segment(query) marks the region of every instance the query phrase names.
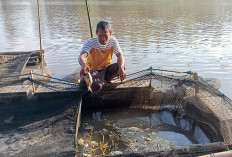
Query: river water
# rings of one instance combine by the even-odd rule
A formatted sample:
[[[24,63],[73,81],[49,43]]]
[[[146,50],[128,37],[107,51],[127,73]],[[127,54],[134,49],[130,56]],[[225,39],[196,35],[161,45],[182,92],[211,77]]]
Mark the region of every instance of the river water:
[[[221,80],[221,91],[231,98],[232,94],[232,64],[232,0],[226,0],[167,0],[89,0],[91,20],[94,30],[98,21],[103,20],[107,20],[111,22],[114,36],[118,39],[119,43],[124,54],[127,68],[127,74],[133,72],[150,67],[181,71],[186,71],[191,70],[206,78],[215,78]],[[53,72],[55,77],[62,78],[76,70],[79,66],[77,60],[78,56],[85,41],[90,38],[89,28],[84,0],[40,0],[42,29],[42,44],[45,51],[45,59],[48,69]],[[25,51],[39,49],[38,26],[36,0],[0,0],[0,52],[7,51]]]

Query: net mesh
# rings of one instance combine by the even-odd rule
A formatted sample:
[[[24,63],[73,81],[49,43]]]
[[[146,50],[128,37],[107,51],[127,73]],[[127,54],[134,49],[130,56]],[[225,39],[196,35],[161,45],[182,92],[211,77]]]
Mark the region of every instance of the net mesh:
[[[12,76],[21,74],[23,68],[26,65],[27,61],[31,55],[33,53],[31,53],[27,52],[29,53],[19,54],[9,54],[0,54],[0,79],[12,75]]]
[[[73,152],[74,150],[73,142],[76,124],[76,113],[78,108],[78,104],[80,100],[80,96],[84,91],[79,92],[79,84],[69,82],[55,78],[43,76],[38,74],[26,74],[24,75],[10,76],[1,79],[0,88],[0,141],[1,145],[0,150],[0,156],[28,156],[28,154],[36,156],[42,155],[47,156],[57,156],[60,154],[67,154]]]
[[[215,141],[221,141],[223,138],[225,143],[231,143],[232,141],[231,133],[232,121],[232,105],[231,100],[222,93],[216,88],[217,82],[206,81],[195,73],[189,72],[178,72],[155,69],[151,68],[128,76],[127,80],[123,84],[116,81],[112,84],[106,84],[105,86],[101,91],[83,96],[83,109],[101,109],[128,108],[145,109],[157,111],[158,110],[169,110],[192,118],[209,127],[214,134],[216,134]],[[212,83],[215,87],[211,85]]]
[[[128,75],[126,80],[122,83],[116,79],[111,83],[105,84],[101,90],[93,93],[88,92],[87,88],[77,83],[78,74],[72,75],[73,79],[60,79],[41,75],[33,73],[21,75],[9,76],[1,79],[0,88],[0,103],[2,108],[11,105],[16,107],[18,103],[23,104],[27,104],[36,103],[38,106],[48,110],[45,106],[49,103],[54,102],[53,106],[48,108],[51,111],[57,108],[57,115],[49,116],[49,121],[39,119],[39,125],[34,125],[34,122],[38,122],[36,118],[33,120],[33,125],[24,125],[23,128],[29,130],[37,128],[37,130],[53,130],[55,139],[55,135],[64,136],[56,132],[62,130],[71,131],[73,137],[73,130],[75,130],[76,125],[75,120],[77,108],[75,106],[82,96],[83,103],[82,110],[110,109],[131,108],[136,109],[151,110],[155,111],[160,110],[168,110],[181,115],[182,114],[192,118],[208,127],[208,129],[212,131],[215,136],[214,141],[221,141],[228,144],[232,142],[231,132],[232,128],[232,100],[227,97],[216,88],[218,88],[215,82],[209,82],[189,71],[187,72],[177,72],[150,68],[145,70]],[[56,105],[62,103],[72,104],[71,107],[65,107],[61,112],[59,108],[63,105]],[[60,128],[55,131],[52,129],[54,126]],[[59,121],[60,118],[65,124],[65,126]],[[7,124],[2,123],[3,129]],[[8,119],[1,118],[4,120],[10,120],[8,116]],[[69,134],[65,138],[69,139]]]

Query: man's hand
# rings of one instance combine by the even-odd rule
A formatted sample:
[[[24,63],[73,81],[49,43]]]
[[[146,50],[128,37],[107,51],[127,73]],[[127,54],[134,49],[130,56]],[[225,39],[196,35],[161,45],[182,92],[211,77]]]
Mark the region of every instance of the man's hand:
[[[83,74],[83,76],[87,74],[89,71],[90,73],[90,69],[88,65],[86,63],[83,67],[82,65],[81,74],[82,76]]]
[[[123,81],[126,77],[125,69],[124,58],[122,53],[118,53],[117,55],[116,53],[117,58],[117,62],[119,67],[118,74],[118,79],[119,77],[122,83]]]
[[[122,83],[123,81],[126,77],[125,68],[119,68],[118,73],[118,79],[119,77]]]
[[[86,64],[85,59],[87,58],[88,54],[87,52],[82,52],[79,57],[78,59],[79,63],[80,64],[82,68],[80,73],[82,74],[80,75],[86,75],[89,71],[90,73],[90,69],[88,65]]]

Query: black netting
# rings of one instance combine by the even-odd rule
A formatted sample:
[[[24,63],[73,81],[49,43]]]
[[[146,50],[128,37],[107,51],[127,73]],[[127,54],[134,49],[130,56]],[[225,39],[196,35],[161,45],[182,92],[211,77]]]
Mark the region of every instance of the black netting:
[[[209,136],[215,142],[232,143],[231,133],[232,127],[232,101],[218,90],[216,86],[210,82],[205,80],[194,73],[188,72],[178,72],[155,69],[150,68],[139,72],[128,75],[127,79],[122,83],[116,79],[111,83],[104,84],[103,88],[99,91],[92,93],[87,91],[86,86],[80,86],[78,82],[79,76],[77,72],[64,79],[59,79],[37,74],[29,74],[13,76],[1,79],[0,88],[0,102],[2,110],[5,114],[5,118],[2,118],[3,123],[0,125],[9,129],[4,130],[8,132],[10,127],[5,125],[11,124],[12,118],[23,116],[11,111],[16,110],[21,106],[26,105],[28,110],[19,110],[19,112],[30,115],[27,119],[33,118],[23,123],[20,132],[27,130],[28,135],[35,136],[28,131],[34,129],[40,138],[39,131],[46,132],[44,135],[51,135],[53,139],[47,138],[54,142],[55,135],[59,136],[60,147],[62,134],[66,134],[62,138],[68,138],[73,137],[80,124],[75,122],[76,118],[80,120],[80,113],[79,106],[82,97],[82,111],[101,110],[109,110],[130,109],[144,111],[169,111],[180,117],[187,117],[196,121],[205,127],[202,128],[211,132]],[[197,127],[193,124],[188,131],[192,133],[196,132]],[[174,124],[179,125],[178,129],[182,129],[181,121],[177,119]],[[41,115],[34,116],[38,111],[42,111],[44,119],[39,118]],[[34,103],[35,108],[33,114],[28,111]],[[74,144],[78,144],[78,139],[76,135]],[[70,136],[62,131],[70,131]],[[51,114],[46,111],[53,112],[57,114]],[[65,107],[61,104],[70,104]],[[12,106],[11,110],[5,108]],[[43,114],[45,110],[47,114]],[[5,133],[3,136],[7,136]]]
[[[29,53],[28,51],[28,53],[20,54],[8,55],[10,54],[2,55],[1,53],[0,58],[0,79],[6,77],[14,75],[18,75],[21,74],[22,70],[27,62],[32,53],[33,52]]]

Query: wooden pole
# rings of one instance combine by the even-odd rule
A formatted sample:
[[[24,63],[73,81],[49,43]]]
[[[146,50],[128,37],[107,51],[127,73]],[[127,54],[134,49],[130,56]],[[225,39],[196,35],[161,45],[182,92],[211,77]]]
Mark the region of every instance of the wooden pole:
[[[77,149],[78,142],[78,131],[80,126],[81,120],[81,113],[82,103],[82,99],[81,99],[78,106],[76,113],[76,122],[75,137],[75,146],[77,151],[78,147]]]
[[[40,52],[41,54],[40,55],[42,56],[42,43],[41,30],[41,26],[40,13],[40,9],[39,0],[37,0],[37,3],[38,15],[39,29],[39,33],[40,47]]]
[[[88,5],[87,0],[85,0],[87,12],[89,24],[90,30],[91,38],[93,38],[92,28],[90,18],[89,9]]]
[[[41,27],[40,13],[40,9],[39,0],[37,0],[37,4],[38,16],[39,29],[39,33],[40,47],[40,53],[42,68],[42,73],[43,75],[43,71],[44,59],[44,52],[42,48],[42,42]]]
[[[162,88],[162,69],[161,71],[161,90]]]
[[[196,96],[199,92],[199,85],[195,84],[195,94]],[[198,74],[197,73],[193,73],[193,77],[194,81],[198,81]]]
[[[34,94],[35,92],[35,86],[33,80],[33,75],[32,71],[30,71],[32,83],[32,88]]]

